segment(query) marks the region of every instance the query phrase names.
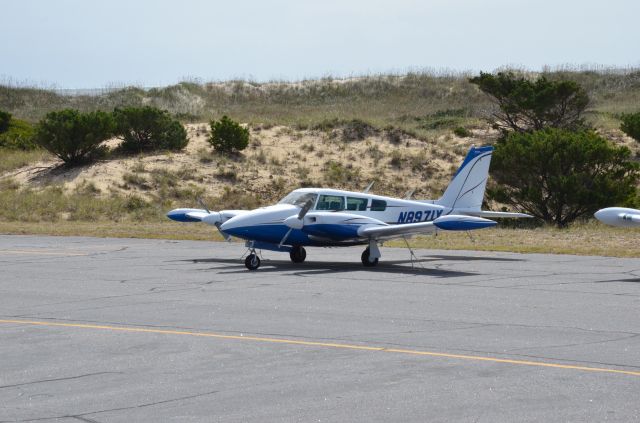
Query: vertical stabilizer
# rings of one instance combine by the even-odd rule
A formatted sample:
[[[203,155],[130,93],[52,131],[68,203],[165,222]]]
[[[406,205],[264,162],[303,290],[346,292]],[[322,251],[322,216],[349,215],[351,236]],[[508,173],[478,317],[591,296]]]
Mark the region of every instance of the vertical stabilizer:
[[[482,204],[486,186],[491,157],[493,150],[493,146],[486,146],[477,148],[472,146],[463,162],[449,185],[440,199],[435,203],[453,209],[480,210]]]

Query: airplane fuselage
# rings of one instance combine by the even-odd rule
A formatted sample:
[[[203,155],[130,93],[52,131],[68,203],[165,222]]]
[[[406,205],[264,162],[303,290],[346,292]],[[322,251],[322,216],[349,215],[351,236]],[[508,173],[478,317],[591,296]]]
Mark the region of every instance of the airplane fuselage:
[[[222,224],[221,230],[230,235],[252,241],[273,244],[278,244],[291,228],[285,224],[284,220],[300,211],[300,204],[296,204],[296,196],[312,198],[313,204],[305,221],[304,231],[300,229],[292,229],[286,240],[286,245],[315,246],[350,245],[368,243],[367,238],[358,235],[358,228],[364,225],[388,225],[429,222],[453,211],[430,201],[414,201],[356,192],[328,189],[305,188],[294,191],[278,204],[258,209],[233,217]]]

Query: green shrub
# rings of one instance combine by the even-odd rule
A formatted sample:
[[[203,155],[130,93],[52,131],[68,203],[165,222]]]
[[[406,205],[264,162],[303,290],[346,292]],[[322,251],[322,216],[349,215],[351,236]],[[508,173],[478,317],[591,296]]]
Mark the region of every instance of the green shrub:
[[[468,113],[465,109],[447,109],[445,110],[440,110],[436,112],[416,119],[420,128],[427,130],[433,130],[450,129],[461,125]]]
[[[12,120],[12,116],[10,113],[0,110],[0,134],[6,131],[9,127],[10,121]]]
[[[492,176],[498,185],[489,189],[489,199],[515,206],[547,222],[563,228],[579,217],[589,217],[600,208],[615,205],[624,205],[635,198],[638,179],[640,175],[640,166],[630,161],[631,152],[628,148],[614,146],[593,131],[585,130],[576,132],[554,128],[529,133],[513,133],[498,142],[494,151],[491,169]]]
[[[36,144],[46,149],[64,161],[67,166],[72,166],[93,160],[101,156],[107,151],[106,147],[99,145],[112,136],[115,128],[111,114],[99,111],[86,113],[81,113],[76,110],[66,109],[61,111],[49,112],[37,127],[34,139]]]
[[[182,150],[188,143],[187,132],[181,123],[177,120],[173,119],[167,111],[148,106],[143,107],[129,107],[122,109],[116,108],[113,113],[116,124],[116,135],[123,140],[119,148],[126,152],[136,152],[166,150]]]
[[[360,169],[352,167],[350,164],[346,166],[334,160],[330,160],[323,166],[325,183],[335,186],[336,185],[352,185],[360,182]]]
[[[622,122],[620,129],[628,135],[640,143],[640,112],[630,114],[623,114],[621,118]]]
[[[456,127],[455,129],[454,127],[453,133],[457,136],[463,138],[470,137],[472,134],[467,128],[463,127]]]
[[[213,120],[210,122],[211,134],[208,140],[215,150],[220,152],[227,153],[244,150],[248,146],[249,140],[249,130],[243,127],[238,123],[225,116],[224,116],[218,121]]]
[[[363,121],[359,119],[352,119],[352,120],[345,122],[342,132],[342,137],[343,141],[358,141],[374,135],[379,132],[377,128],[367,122]]]
[[[25,121],[16,119],[11,119],[5,131],[0,133],[0,147],[4,148],[13,149],[30,150],[36,148],[36,145],[33,138],[34,136],[34,129],[32,125]]]
[[[403,163],[403,156],[400,150],[396,149],[391,152],[390,157],[389,164],[394,167],[399,168],[401,168]]]

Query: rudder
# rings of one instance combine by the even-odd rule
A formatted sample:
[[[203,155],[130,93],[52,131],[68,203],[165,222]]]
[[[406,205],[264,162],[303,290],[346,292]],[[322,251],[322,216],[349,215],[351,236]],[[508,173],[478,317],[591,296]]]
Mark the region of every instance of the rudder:
[[[454,176],[451,182],[440,199],[435,203],[453,209],[480,210],[483,200],[486,186],[493,147],[492,146],[476,147],[472,146],[464,160]]]

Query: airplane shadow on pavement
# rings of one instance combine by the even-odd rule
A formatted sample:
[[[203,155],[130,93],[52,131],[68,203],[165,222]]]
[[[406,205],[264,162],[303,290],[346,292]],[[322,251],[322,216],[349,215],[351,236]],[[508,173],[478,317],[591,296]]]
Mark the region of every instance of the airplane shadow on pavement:
[[[366,268],[359,262],[333,262],[309,260],[304,263],[293,263],[288,260],[281,260],[263,259],[260,268],[255,271],[256,274],[282,272],[290,272],[302,276],[354,272],[385,273],[429,276],[443,278],[475,276],[480,273],[442,269],[428,266],[443,260],[460,261],[523,261],[519,259],[491,257],[445,256],[441,255],[433,256],[429,255],[423,258],[400,260],[384,260],[374,267]],[[194,263],[213,263],[227,265],[223,268],[215,267],[202,270],[208,271],[216,270],[223,274],[244,273],[251,272],[245,268],[243,261],[239,258],[230,259],[226,258],[205,258],[201,259],[179,260]]]

